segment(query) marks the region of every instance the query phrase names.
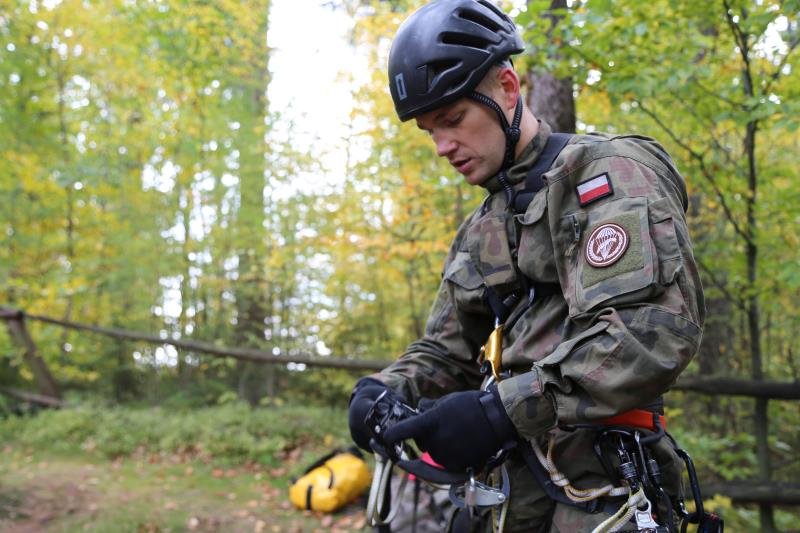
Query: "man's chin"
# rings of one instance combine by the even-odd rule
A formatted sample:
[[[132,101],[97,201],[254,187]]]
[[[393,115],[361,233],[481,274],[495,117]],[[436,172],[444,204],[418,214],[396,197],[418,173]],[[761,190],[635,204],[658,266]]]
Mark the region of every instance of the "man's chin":
[[[478,172],[472,172],[468,173],[461,173],[467,183],[470,185],[482,185],[488,178],[488,176],[482,173]]]

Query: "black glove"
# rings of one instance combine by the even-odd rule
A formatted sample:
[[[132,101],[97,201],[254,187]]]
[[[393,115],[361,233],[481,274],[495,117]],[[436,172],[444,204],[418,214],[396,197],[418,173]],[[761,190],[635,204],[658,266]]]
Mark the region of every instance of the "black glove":
[[[393,443],[410,438],[414,439],[419,448],[428,452],[435,461],[451,472],[463,472],[469,467],[479,471],[493,455],[506,445],[517,438],[516,429],[505,411],[497,391],[471,391],[451,393],[434,402],[429,408],[420,414],[400,422],[386,431],[384,438],[386,442]]]
[[[365,421],[367,414],[377,398],[385,391],[389,391],[387,394],[398,396],[388,389],[386,385],[373,378],[362,378],[356,383],[351,396],[349,408],[349,426],[352,440],[361,448],[367,451],[372,452],[369,442],[373,435],[372,429],[366,426]]]

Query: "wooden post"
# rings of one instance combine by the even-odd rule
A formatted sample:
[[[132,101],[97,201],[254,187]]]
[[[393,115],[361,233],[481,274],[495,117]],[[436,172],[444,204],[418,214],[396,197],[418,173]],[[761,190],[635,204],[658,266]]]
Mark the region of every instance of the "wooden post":
[[[24,359],[33,373],[38,392],[41,395],[60,400],[61,396],[57,385],[45,362],[41,357],[35,344],[26,327],[24,314],[20,311],[7,308],[0,308],[0,318],[5,320],[11,339],[22,351]]]

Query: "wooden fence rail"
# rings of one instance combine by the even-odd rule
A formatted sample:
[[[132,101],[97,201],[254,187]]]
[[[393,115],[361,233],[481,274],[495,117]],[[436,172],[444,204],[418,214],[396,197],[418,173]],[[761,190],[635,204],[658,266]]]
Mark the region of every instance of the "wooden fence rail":
[[[90,332],[124,340],[137,341],[160,345],[170,345],[180,349],[222,357],[226,357],[266,364],[277,364],[300,363],[310,367],[341,369],[367,372],[380,370],[391,363],[391,359],[369,360],[362,360],[334,357],[327,357],[301,353],[274,355],[271,351],[243,348],[226,347],[199,341],[190,341],[132,331],[124,329],[95,326],[12,310],[0,307],[0,319],[13,320],[21,320],[25,318],[71,329]],[[719,395],[757,397],[775,400],[800,400],[800,382],[763,381],[726,377],[682,376],[672,389],[712,395]]]
[[[301,353],[275,355],[270,351],[242,348],[231,348],[198,341],[191,341],[115,328],[102,327],[25,313],[19,310],[0,306],[0,320],[6,321],[12,337],[25,351],[27,363],[37,367],[34,372],[39,395],[1,387],[0,391],[30,401],[57,408],[61,403],[55,382],[49,374],[25,326],[25,319],[33,320],[70,329],[95,333],[118,339],[161,345],[170,345],[176,348],[218,357],[228,357],[265,364],[304,364],[309,367],[325,368],[367,372],[380,370],[389,364],[392,360],[361,360],[319,356]],[[683,376],[671,389],[711,395],[741,396],[774,400],[800,400],[800,382],[761,381],[726,377]],[[729,497],[735,502],[744,503],[790,505],[800,505],[800,483],[789,483],[743,480],[722,483],[708,484],[705,488],[706,495],[719,494]]]

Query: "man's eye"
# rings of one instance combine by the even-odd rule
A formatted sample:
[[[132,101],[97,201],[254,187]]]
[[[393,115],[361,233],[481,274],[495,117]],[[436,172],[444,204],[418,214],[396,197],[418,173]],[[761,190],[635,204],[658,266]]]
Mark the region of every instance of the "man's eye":
[[[457,113],[459,114],[452,116],[454,117],[448,117],[445,122],[447,126],[451,127],[454,126],[458,125],[461,121],[463,117],[463,113]]]

